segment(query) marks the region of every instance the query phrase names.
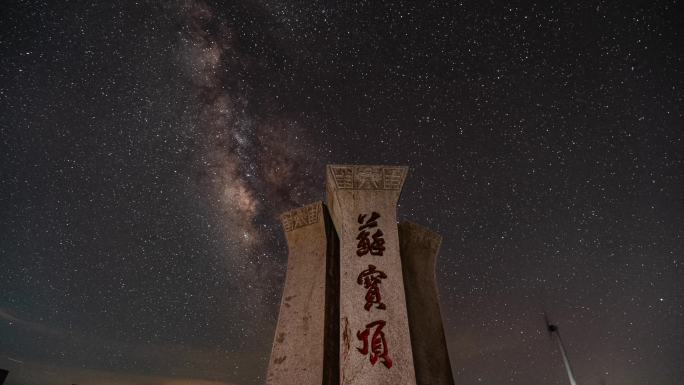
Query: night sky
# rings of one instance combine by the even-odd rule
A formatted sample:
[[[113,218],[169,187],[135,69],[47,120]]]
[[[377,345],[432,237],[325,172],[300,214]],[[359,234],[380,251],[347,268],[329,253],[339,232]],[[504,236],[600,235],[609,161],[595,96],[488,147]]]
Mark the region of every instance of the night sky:
[[[277,216],[282,212],[323,198],[325,164],[393,164],[410,166],[399,207],[399,218],[423,224],[444,237],[436,271],[454,379],[458,385],[567,385],[559,351],[545,331],[542,309],[558,324],[580,385],[664,385],[684,382],[684,114],[683,12],[677,1],[512,3],[508,2],[333,2],[248,0],[231,3],[195,1],[142,2],[8,1],[0,6],[0,366],[10,371],[8,384],[262,385],[278,313],[287,258],[283,232]]]

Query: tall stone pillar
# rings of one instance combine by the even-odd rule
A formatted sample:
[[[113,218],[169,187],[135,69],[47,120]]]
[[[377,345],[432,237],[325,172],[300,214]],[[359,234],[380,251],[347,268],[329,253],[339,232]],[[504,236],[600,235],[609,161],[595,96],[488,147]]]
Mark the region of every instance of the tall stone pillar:
[[[402,270],[396,214],[396,206],[407,171],[407,167],[329,165],[327,169],[326,184],[328,206],[340,240],[340,368],[340,383],[344,385],[416,385]]]
[[[435,277],[435,264],[441,242],[441,237],[428,229],[411,222],[404,222],[399,225],[400,250],[408,313],[416,377],[418,385],[454,385],[444,332]]]
[[[309,385],[336,384],[338,380],[339,319],[337,303],[339,296],[338,286],[337,237],[325,207],[320,201],[307,206],[284,213],[280,218],[285,231],[288,248],[288,260],[285,287],[282,298],[278,322],[268,369],[266,385]]]

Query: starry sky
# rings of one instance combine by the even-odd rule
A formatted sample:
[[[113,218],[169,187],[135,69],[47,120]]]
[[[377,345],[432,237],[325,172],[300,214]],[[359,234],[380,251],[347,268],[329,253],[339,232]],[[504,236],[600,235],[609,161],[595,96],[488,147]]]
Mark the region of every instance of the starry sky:
[[[544,330],[543,309],[559,325],[579,385],[667,385],[684,380],[684,239],[684,88],[681,5],[674,0],[561,2],[342,2],[246,0],[236,1],[9,1],[0,5],[0,368],[11,370],[7,384],[254,385],[264,381],[288,257],[278,213],[324,198],[324,165],[333,163],[409,165],[410,169],[399,205],[399,218],[427,226],[444,237],[436,272],[452,368],[456,384],[568,384],[559,352]]]

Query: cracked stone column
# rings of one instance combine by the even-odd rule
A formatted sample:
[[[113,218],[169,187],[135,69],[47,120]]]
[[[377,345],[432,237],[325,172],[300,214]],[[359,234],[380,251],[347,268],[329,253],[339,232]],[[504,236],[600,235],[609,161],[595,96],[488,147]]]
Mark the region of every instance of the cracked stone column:
[[[426,228],[411,222],[403,222],[399,226],[400,249],[412,345],[416,377],[418,385],[454,385],[443,326],[435,277],[436,260],[441,242],[440,236]]]
[[[285,284],[274,341],[267,374],[266,385],[306,385],[337,384],[339,374],[338,367],[339,332],[338,297],[338,287],[337,238],[326,209],[322,201],[281,214],[281,221],[285,231],[288,248],[288,260]]]
[[[344,385],[416,385],[402,270],[396,214],[396,206],[407,171],[407,167],[384,166],[328,165],[326,175],[327,202],[340,242],[340,344],[339,357],[340,383]]]

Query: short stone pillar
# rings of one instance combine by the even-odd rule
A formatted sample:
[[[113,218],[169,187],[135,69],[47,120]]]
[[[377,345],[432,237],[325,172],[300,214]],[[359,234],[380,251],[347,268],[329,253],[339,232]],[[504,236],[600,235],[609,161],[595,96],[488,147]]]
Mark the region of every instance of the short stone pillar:
[[[399,226],[400,249],[412,346],[417,385],[454,385],[441,314],[435,276],[435,264],[441,242],[440,236],[426,228],[411,222],[403,222]]]
[[[341,385],[416,385],[415,373],[410,339],[396,215],[396,206],[407,171],[407,167],[329,165],[327,169],[326,185],[328,206],[340,241],[340,354],[339,359],[340,381]]]
[[[280,215],[285,232],[288,246],[288,260],[285,284],[274,341],[267,374],[266,385],[318,385],[331,383],[330,378],[337,380],[339,373],[337,366],[339,329],[337,307],[338,302],[336,235],[321,201]]]

